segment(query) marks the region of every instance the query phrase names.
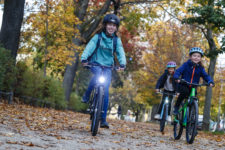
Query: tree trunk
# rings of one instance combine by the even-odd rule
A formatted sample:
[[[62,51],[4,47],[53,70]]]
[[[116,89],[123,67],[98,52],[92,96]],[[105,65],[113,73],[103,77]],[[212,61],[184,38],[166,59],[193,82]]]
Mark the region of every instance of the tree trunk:
[[[151,117],[151,121],[152,121],[156,120],[154,118],[155,114],[157,114],[159,106],[159,104],[154,104],[152,107]]]
[[[75,26],[79,29],[82,39],[83,39],[87,41],[91,36],[95,30],[98,26],[101,20],[101,16],[106,13],[109,8],[111,0],[107,0],[104,5],[99,11],[97,15],[92,18],[94,18],[92,23],[87,25],[90,25],[88,29],[86,31],[85,28],[86,24],[84,21],[84,19],[86,15],[86,11],[88,7],[89,0],[79,0],[77,3],[75,0],[76,9],[75,14],[80,20],[84,22],[82,25]],[[67,65],[66,68],[64,76],[63,85],[65,94],[65,98],[68,102],[70,100],[70,96],[72,91],[72,87],[74,82],[75,75],[78,68],[79,60],[79,52],[75,49],[75,61],[71,63],[73,64],[71,65]],[[73,41],[74,44],[78,46],[80,46],[84,43],[79,39],[75,38]],[[87,22],[89,22],[88,20]]]
[[[204,130],[208,131],[209,129],[210,113],[211,104],[212,92],[212,87],[207,87],[205,98],[205,102],[203,116],[203,127],[202,125],[203,130]],[[206,38],[207,38],[210,49],[210,53],[211,52],[216,50],[216,45],[213,39],[212,31],[211,29],[207,29],[207,33]],[[208,71],[208,73],[212,79],[214,78],[215,68],[216,66],[217,56],[214,56],[210,58],[210,63]]]
[[[75,56],[76,61],[74,63],[73,61],[71,65],[67,65],[64,76],[63,85],[65,94],[65,98],[68,102],[70,100],[70,96],[71,94],[74,81],[75,75],[77,71],[79,63],[79,53],[77,52],[76,51]],[[76,40],[78,40],[77,38]]]
[[[45,25],[46,29],[45,38],[45,44],[44,59],[45,59],[44,62],[44,78],[46,75],[47,65],[48,61],[47,63],[47,57],[48,49],[47,51],[48,47],[48,18],[49,4],[49,0],[47,0],[46,3],[46,20]]]
[[[25,0],[5,0],[4,5],[4,9],[2,25],[0,35],[0,42],[4,48],[5,48],[11,51],[11,53],[14,59],[16,59],[18,47],[19,47],[20,31],[23,19],[24,12],[24,8]]]
[[[223,81],[221,77],[221,83],[220,87],[221,85],[220,89],[219,102],[218,110],[217,121],[217,125],[216,130],[219,131],[219,129],[220,125],[219,127],[220,123],[221,109],[222,97],[223,85]]]
[[[139,122],[139,117],[140,111],[138,109],[135,113],[135,122]]]

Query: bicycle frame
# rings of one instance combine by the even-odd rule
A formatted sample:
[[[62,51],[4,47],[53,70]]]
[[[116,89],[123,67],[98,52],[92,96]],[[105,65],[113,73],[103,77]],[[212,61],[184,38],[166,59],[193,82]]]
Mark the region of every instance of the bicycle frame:
[[[102,80],[105,80],[102,72],[101,73],[101,74],[97,79],[96,83],[92,91],[91,95],[92,95],[90,99],[89,104],[90,114],[94,112],[95,111],[97,110],[93,110],[92,106],[97,104],[96,103],[97,97],[96,99],[98,92],[99,88],[102,87],[104,92],[105,87],[104,86],[104,82],[106,82]],[[101,114],[102,114],[104,113],[103,108],[104,102],[103,100],[102,108],[100,108],[101,110]]]
[[[179,112],[177,116],[176,114],[174,117],[174,136],[175,140],[176,140],[180,139],[183,131],[183,128],[186,128],[186,141],[190,144],[192,144],[197,134],[198,113],[198,100],[195,93],[196,93],[196,87],[201,86],[208,86],[208,84],[201,84],[191,83],[181,79],[180,81],[188,86],[191,86],[191,90],[189,95],[187,99],[186,97],[185,100],[181,107],[178,111]]]
[[[164,113],[164,107],[168,107],[169,104],[169,100],[168,96],[166,96],[163,104],[160,116],[161,119]],[[168,114],[167,112],[166,117],[167,119]]]
[[[182,125],[186,127],[187,125],[187,110],[188,104],[191,104],[193,99],[193,98],[190,97],[194,97],[195,97],[195,93],[196,89],[193,87],[192,86],[190,96],[189,95],[188,100],[187,98],[182,108],[179,109],[179,113],[182,111],[184,111],[183,115],[184,117],[185,118],[181,121],[183,121],[182,124]],[[178,122],[180,121],[176,119],[176,118],[175,116],[175,121],[179,121]]]
[[[161,110],[160,117],[161,119],[164,113],[164,107],[168,107],[169,103],[173,104],[172,103],[172,102],[174,98],[175,95],[170,93],[165,93],[166,94],[164,102]],[[170,103],[169,97],[169,96],[173,96],[173,99],[172,99]],[[167,112],[166,119],[168,117],[168,113]],[[162,94],[165,94],[163,92],[159,92]]]

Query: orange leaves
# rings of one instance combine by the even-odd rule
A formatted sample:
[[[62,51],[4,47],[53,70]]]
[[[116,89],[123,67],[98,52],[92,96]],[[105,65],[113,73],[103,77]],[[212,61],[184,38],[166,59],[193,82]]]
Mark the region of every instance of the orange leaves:
[[[47,148],[47,147],[42,146],[34,144],[31,142],[23,141],[17,142],[19,141],[9,141],[9,140],[5,142],[8,144],[14,144],[26,146],[30,147],[34,147]]]
[[[75,119],[74,113],[70,112],[63,112],[40,108],[34,108],[30,106],[22,105],[10,105],[0,104],[0,108],[6,108],[6,111],[2,111],[5,109],[0,109],[0,115],[1,117],[0,122],[3,124],[12,124],[18,132],[22,132],[27,129],[32,130],[46,131],[47,129],[52,128],[57,131],[57,130],[61,130],[65,128],[72,127],[76,124],[80,122],[76,120]],[[13,136],[11,134],[7,136]],[[7,116],[9,117],[4,117]]]
[[[12,105],[0,104],[0,123],[2,130],[0,130],[0,137],[7,140],[0,140],[0,146],[5,145],[12,145],[19,149],[22,146],[26,146],[26,149],[39,147],[45,149],[50,148],[54,149],[53,143],[57,143],[57,146],[67,149],[71,149],[71,147],[79,149],[85,148],[86,149],[156,149],[189,149],[193,147],[195,149],[222,149],[225,145],[225,135],[214,135],[211,133],[206,133],[199,131],[196,141],[193,145],[187,145],[184,137],[179,140],[173,140],[173,128],[168,124],[163,136],[159,131],[159,125],[154,123],[129,122],[120,120],[107,120],[110,125],[110,129],[99,129],[99,135],[95,137],[92,137],[90,131],[90,123],[89,116],[85,114],[82,114],[69,111],[60,111],[44,108],[35,108],[30,106],[15,104]],[[1,124],[4,119],[5,125]],[[6,130],[10,128],[14,130]],[[70,147],[68,148],[68,142]],[[5,141],[3,145],[3,141]]]
[[[110,129],[104,129],[100,128],[98,136],[92,138],[90,131],[90,121],[88,115],[67,111],[59,111],[51,109],[40,108],[36,108],[29,106],[16,104],[12,105],[0,104],[0,123],[5,120],[6,125],[1,124],[0,137],[2,138],[0,142],[1,149],[5,148],[1,146],[15,147],[19,149],[55,149],[59,148],[70,149],[124,149],[195,149],[222,149],[225,145],[225,135],[214,135],[210,133],[206,133],[199,131],[199,133],[194,144],[190,145],[186,144],[185,137],[185,133],[180,140],[173,140],[173,132],[172,127],[168,124],[165,131],[166,132],[163,136],[159,131],[159,125],[154,123],[128,122],[120,120],[107,120],[110,125]],[[14,129],[11,131],[7,130],[3,127]],[[21,132],[17,132],[18,127],[21,127]],[[30,128],[26,127],[26,122],[29,124]]]

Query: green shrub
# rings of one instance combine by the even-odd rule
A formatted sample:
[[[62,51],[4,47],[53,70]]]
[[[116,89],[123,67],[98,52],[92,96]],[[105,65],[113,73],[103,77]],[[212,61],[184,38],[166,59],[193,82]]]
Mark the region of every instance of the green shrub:
[[[51,78],[46,78],[44,81],[43,95],[44,99],[48,101],[49,102],[53,103],[55,105],[54,107],[58,109],[65,109],[67,107],[67,103],[64,97],[64,90],[63,90],[61,82],[58,81]]]
[[[71,95],[69,105],[69,109],[70,109],[80,112],[85,112],[88,106],[88,105],[81,102],[81,97],[79,97],[74,91]]]
[[[15,60],[11,57],[10,51],[5,49],[1,47],[0,48],[0,90],[3,91],[12,91],[14,86],[14,84],[16,81],[16,68],[14,64]]]
[[[59,109],[64,109],[67,107],[67,103],[64,98],[64,91],[62,87],[62,83],[59,81],[50,77],[45,77],[43,76],[43,72],[36,70],[34,71],[27,67],[25,63],[23,62],[18,62],[17,65],[18,70],[16,87],[15,91],[15,95],[20,97],[23,96],[31,97],[43,100],[36,103],[40,106],[43,106],[46,102],[51,107]]]

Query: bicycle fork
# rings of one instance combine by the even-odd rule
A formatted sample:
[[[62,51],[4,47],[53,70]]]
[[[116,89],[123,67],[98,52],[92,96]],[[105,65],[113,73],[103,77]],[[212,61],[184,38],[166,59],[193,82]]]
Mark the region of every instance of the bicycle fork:
[[[165,110],[169,111],[168,110],[169,101],[168,96],[166,96],[163,104],[160,116],[161,120],[163,118],[163,114],[166,113],[166,120],[168,116],[168,112],[164,112],[164,108],[166,107],[167,109]]]

